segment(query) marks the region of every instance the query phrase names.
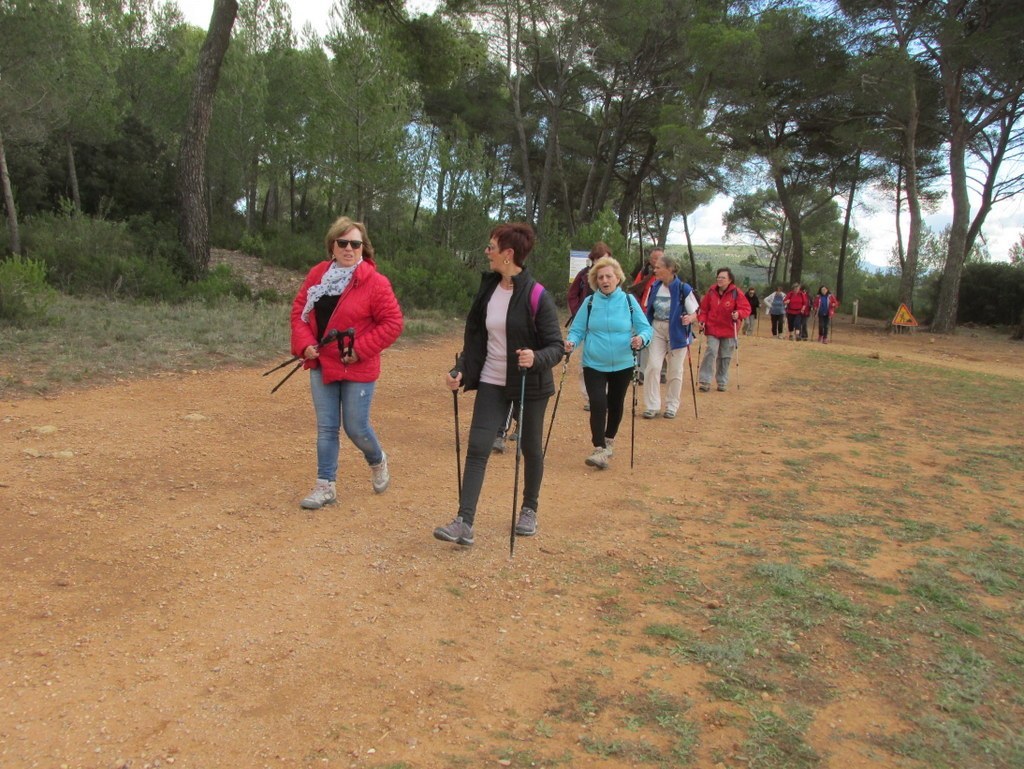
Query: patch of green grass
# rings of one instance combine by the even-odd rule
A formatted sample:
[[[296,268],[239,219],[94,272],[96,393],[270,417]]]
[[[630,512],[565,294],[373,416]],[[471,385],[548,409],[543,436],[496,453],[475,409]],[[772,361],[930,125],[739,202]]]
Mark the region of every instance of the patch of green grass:
[[[885,533],[895,541],[904,542],[922,542],[948,533],[942,526],[929,521],[921,521],[905,518],[898,518],[894,521],[900,526],[888,526],[884,528]]]
[[[787,719],[770,710],[761,709],[752,713],[752,723],[748,731],[748,737],[742,748],[746,765],[755,769],[809,769],[818,765],[821,757],[804,741],[804,732],[810,720],[809,714],[801,711],[794,717]]]

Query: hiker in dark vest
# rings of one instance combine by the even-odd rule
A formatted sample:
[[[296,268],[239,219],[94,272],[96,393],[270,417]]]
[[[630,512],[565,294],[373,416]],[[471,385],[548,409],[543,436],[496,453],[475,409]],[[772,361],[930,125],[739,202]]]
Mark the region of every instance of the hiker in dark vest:
[[[701,300],[698,319],[707,339],[707,348],[699,369],[699,387],[702,392],[710,391],[712,378],[716,380],[718,391],[726,391],[728,387],[730,364],[737,345],[739,323],[750,314],[751,308],[744,294],[736,287],[731,269],[721,267],[716,274],[716,285],[709,289]]]
[[[564,350],[555,299],[534,280],[524,265],[536,239],[532,228],[523,222],[496,226],[485,249],[491,271],[485,273],[466,320],[463,349],[453,373],[446,374],[446,385],[451,389],[476,390],[459,507],[453,521],[434,530],[435,538],[468,546],[474,543],[473,527],[477,504],[494,439],[513,403],[518,404],[525,377],[525,397],[519,438],[525,463],[523,504],[515,530],[520,537],[535,534],[539,495],[543,473],[543,436],[544,416],[548,400],[555,391],[552,369],[562,358]]]

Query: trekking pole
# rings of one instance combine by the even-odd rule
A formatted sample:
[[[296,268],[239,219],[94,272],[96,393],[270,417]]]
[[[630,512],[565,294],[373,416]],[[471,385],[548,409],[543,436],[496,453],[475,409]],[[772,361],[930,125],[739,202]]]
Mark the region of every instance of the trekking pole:
[[[558,389],[550,421],[547,435],[545,440],[542,457],[546,457],[546,453],[550,439],[553,426],[558,407],[563,385],[566,375],[567,368],[571,352],[565,352],[563,359],[562,372]]]
[[[457,467],[457,478],[459,499],[461,505],[462,481],[461,458],[459,417],[458,394],[458,389],[452,390],[453,398],[455,440]],[[454,379],[458,373],[459,359],[459,354],[455,355],[455,366],[448,374]]]
[[[739,360],[738,351],[739,347],[738,338],[738,321],[734,321],[734,334],[735,348],[734,353],[736,360],[736,381],[737,391],[741,390],[740,389],[739,366]]]
[[[521,378],[518,420],[519,440],[517,441],[513,501],[510,534],[510,559],[514,554],[515,534],[518,500],[519,474],[523,440],[523,424],[525,401],[526,375],[527,368],[520,367]]]
[[[636,408],[637,404],[637,387],[639,376],[639,351],[634,349],[633,354],[634,363],[632,381],[632,400],[631,423],[631,441],[630,464],[632,470],[634,466],[635,442]]]
[[[262,374],[264,377],[294,362],[303,360],[304,355],[298,355],[292,357]],[[316,349],[336,339],[341,332],[336,329],[330,329],[325,335],[318,345]]]
[[[698,414],[696,392],[696,388],[694,374],[694,370],[691,353],[691,345],[687,345],[686,351],[687,359],[689,366],[691,383],[691,388],[693,400],[695,419],[699,419]]]
[[[295,356],[274,368],[266,372],[261,376],[266,376],[271,373],[294,361],[298,361],[295,366],[279,383],[272,388],[271,394],[275,393],[284,383],[304,365],[305,361],[304,356]],[[349,335],[354,335],[354,329],[349,329],[343,332],[336,329],[330,329],[316,346],[316,350],[318,351],[325,346],[339,339],[339,337],[345,338]]]

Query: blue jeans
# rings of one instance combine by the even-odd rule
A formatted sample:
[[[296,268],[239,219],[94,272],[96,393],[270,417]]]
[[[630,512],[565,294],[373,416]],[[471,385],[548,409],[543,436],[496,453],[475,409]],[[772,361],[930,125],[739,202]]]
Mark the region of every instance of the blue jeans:
[[[320,368],[310,370],[310,378],[312,399],[317,421],[317,479],[336,481],[339,456],[339,432],[343,423],[346,435],[363,454],[368,464],[377,466],[382,460],[384,455],[369,420],[370,413],[376,382],[359,382],[343,381],[323,384]]]

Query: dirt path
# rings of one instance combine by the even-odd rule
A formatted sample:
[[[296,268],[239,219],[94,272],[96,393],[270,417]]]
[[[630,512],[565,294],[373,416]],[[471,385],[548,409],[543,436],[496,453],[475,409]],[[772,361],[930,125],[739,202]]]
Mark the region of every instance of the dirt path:
[[[539,536],[518,542],[514,560],[507,555],[513,456],[493,457],[481,501],[475,548],[463,549],[433,541],[430,530],[451,518],[456,505],[451,399],[439,381],[456,348],[455,337],[397,346],[387,353],[374,409],[376,428],[391,458],[393,487],[378,497],[352,447],[343,443],[339,505],[322,512],[302,512],[296,503],[313,480],[314,439],[308,391],[300,376],[271,398],[261,367],[139,380],[47,398],[0,402],[0,571],[5,589],[0,608],[0,764],[4,767],[301,767],[618,766],[637,763],[593,748],[588,735],[662,742],[665,734],[642,724],[634,731],[604,715],[599,702],[629,703],[630,692],[655,689],[685,699],[697,731],[694,766],[743,766],[735,706],[707,694],[708,669],[645,653],[646,629],[672,613],[649,597],[667,584],[691,607],[692,632],[699,636],[725,601],[715,574],[779,550],[782,531],[751,532],[747,515],[732,510],[730,477],[784,477],[786,453],[769,451],[771,438],[755,425],[767,412],[780,425],[807,417],[808,403],[779,396],[789,374],[808,365],[808,344],[744,340],[739,371],[741,390],[700,396],[700,425],[694,424],[688,390],[678,420],[636,420],[636,471],[629,470],[629,423],[624,424],[612,468],[602,473],[583,466],[589,444],[575,376],[567,377],[542,493]],[[806,737],[828,767],[903,766],[868,736],[899,734],[910,727],[865,674],[841,667],[828,685],[842,692],[817,711]],[[821,354],[890,357],[1024,378],[1019,348],[986,336],[892,338],[840,324],[837,342]],[[895,545],[870,563],[877,574],[900,568]],[[707,435],[746,436],[740,447]],[[472,398],[462,398],[464,429]],[[702,440],[700,463],[691,449]]]

